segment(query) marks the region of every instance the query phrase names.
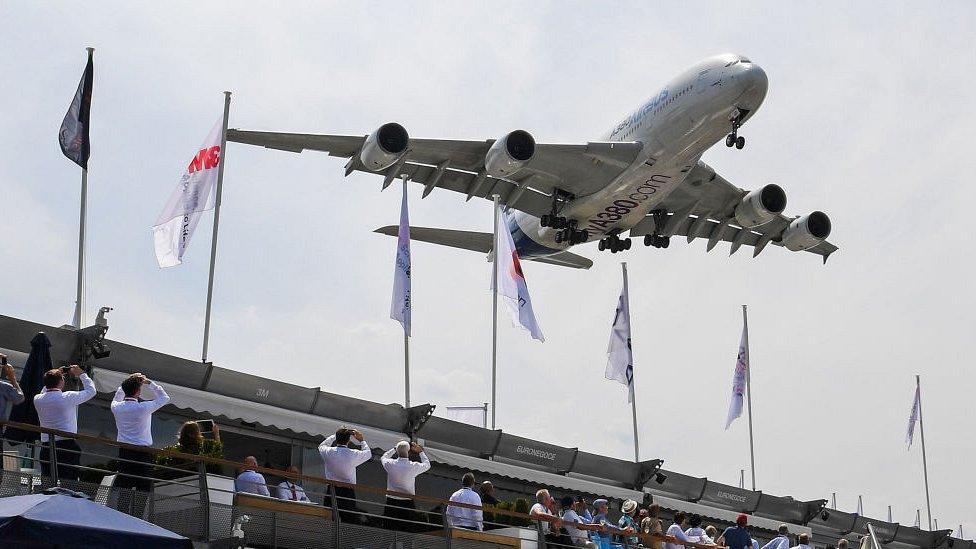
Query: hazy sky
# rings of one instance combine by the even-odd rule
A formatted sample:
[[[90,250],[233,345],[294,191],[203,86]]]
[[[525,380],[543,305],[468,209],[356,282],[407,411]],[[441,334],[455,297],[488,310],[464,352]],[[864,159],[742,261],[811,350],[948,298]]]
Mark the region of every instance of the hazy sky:
[[[852,512],[861,493],[867,513],[911,524],[924,499],[919,446],[906,451],[904,440],[916,373],[921,374],[933,510],[941,526],[976,532],[976,470],[964,464],[976,451],[972,328],[976,319],[971,207],[976,197],[972,91],[976,75],[976,4],[909,4],[573,3],[492,4],[484,9],[448,3],[285,4],[133,3],[60,4],[0,1],[0,72],[0,206],[0,313],[55,325],[71,320],[75,287],[79,171],[58,149],[56,132],[82,72],[86,45],[96,47],[90,174],[88,320],[102,304],[113,306],[110,337],[190,359],[200,357],[212,217],[205,216],[182,266],[160,271],[153,258],[150,228],[188,161],[221,113],[223,89],[233,91],[232,128],[364,135],[386,121],[399,121],[416,137],[487,139],[524,127],[541,143],[593,140],[687,66],[714,53],[741,52],[766,69],[770,84],[765,104],[742,131],[749,143],[741,152],[718,145],[703,158],[730,181],[747,189],[775,181],[787,191],[790,215],[821,209],[831,215],[838,252],[822,267],[818,257],[771,246],[756,260],[745,250],[729,259],[727,243],[706,254],[704,241],[674,240],[667,251],[637,246],[621,255],[600,254],[593,243],[579,249],[597,263],[586,272],[526,262],[524,269],[546,342],[541,345],[503,321],[499,336],[499,426],[514,433],[623,458],[632,456],[630,412],[623,386],[603,379],[607,339],[620,283],[620,260],[629,261],[642,458],[664,457],[667,468],[735,484],[749,457],[746,418],[723,430],[741,324],[740,304],[749,303],[758,488],[809,500],[837,493],[839,507]],[[401,326],[388,318],[396,241],[371,230],[398,221],[399,192],[380,193],[380,178],[362,173],[342,178],[343,161],[320,153],[293,154],[231,143],[227,151],[210,357],[217,365],[386,403],[403,399]],[[488,263],[478,254],[417,243],[413,248],[412,400],[445,405],[477,404],[489,400],[491,325]],[[490,203],[439,190],[421,202],[419,184],[411,190],[411,219],[416,225],[491,231]]]

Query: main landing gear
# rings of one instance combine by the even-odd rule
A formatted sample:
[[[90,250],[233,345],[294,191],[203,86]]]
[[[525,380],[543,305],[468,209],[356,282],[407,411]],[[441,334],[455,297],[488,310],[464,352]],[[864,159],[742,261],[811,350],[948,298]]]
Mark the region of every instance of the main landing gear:
[[[540,221],[541,226],[558,229],[554,237],[556,244],[566,243],[573,245],[586,242],[590,236],[587,230],[579,230],[577,221],[555,216],[543,215]]]
[[[601,239],[598,244],[598,249],[601,251],[608,250],[612,253],[616,253],[622,251],[631,249],[631,238],[620,239],[618,235],[614,234]]]
[[[745,113],[736,108],[731,117],[732,128],[731,133],[727,135],[725,143],[727,147],[734,147],[741,150],[745,144],[745,138],[736,134],[740,126]]]
[[[652,235],[644,235],[644,246],[652,246],[656,248],[667,248],[670,243],[670,237],[661,236],[661,235],[654,234]]]

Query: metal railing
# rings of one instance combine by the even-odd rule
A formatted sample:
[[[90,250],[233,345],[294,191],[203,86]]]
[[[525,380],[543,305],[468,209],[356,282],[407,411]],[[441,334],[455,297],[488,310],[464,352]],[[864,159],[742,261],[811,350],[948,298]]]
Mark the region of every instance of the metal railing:
[[[302,486],[311,503],[301,503],[235,491],[233,478],[216,474],[207,470],[244,470],[245,464],[228,460],[126,444],[104,438],[54,430],[21,423],[0,421],[0,426],[50,435],[47,442],[16,442],[27,447],[15,456],[5,454],[0,487],[0,497],[36,493],[55,485],[86,493],[95,501],[133,515],[200,542],[209,542],[231,547],[312,548],[377,548],[402,547],[458,549],[488,547],[580,547],[585,540],[561,534],[566,523],[554,517],[538,517],[498,508],[460,503],[430,496],[399,493],[367,485],[351,485],[315,476],[262,467],[245,467],[258,473],[290,480]],[[617,528],[590,524],[571,524],[576,531],[599,532],[604,539],[616,538],[612,547],[656,546],[665,541],[678,541],[659,534],[625,532]],[[449,508],[482,510],[482,522],[474,528],[460,526],[445,511]],[[106,452],[107,448],[145,454],[148,462],[122,458]],[[152,463],[160,455],[176,460],[177,466]],[[75,441],[79,449],[59,447],[55,439]],[[386,504],[361,498],[362,493],[386,497]],[[688,549],[717,549],[713,546],[682,542]],[[13,459],[21,462],[15,467],[6,467]],[[265,484],[273,495],[279,487]],[[321,485],[323,489],[309,487],[309,483]],[[628,542],[636,537],[638,544]]]

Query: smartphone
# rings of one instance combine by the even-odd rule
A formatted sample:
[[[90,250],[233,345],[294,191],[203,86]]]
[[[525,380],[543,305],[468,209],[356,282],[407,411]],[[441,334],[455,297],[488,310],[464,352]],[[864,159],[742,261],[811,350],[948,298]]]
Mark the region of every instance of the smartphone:
[[[1,358],[0,356],[0,365],[4,366],[7,365],[7,358],[6,356],[2,356]]]
[[[214,424],[213,420],[197,420],[196,422],[200,429],[201,434],[205,436],[214,434],[213,433]]]

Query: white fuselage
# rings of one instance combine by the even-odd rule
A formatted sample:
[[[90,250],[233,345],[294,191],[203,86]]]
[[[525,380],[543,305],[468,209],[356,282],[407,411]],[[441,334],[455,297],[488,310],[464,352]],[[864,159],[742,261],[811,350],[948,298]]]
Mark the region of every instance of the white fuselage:
[[[587,229],[591,241],[628,230],[636,225],[681,183],[704,152],[723,139],[731,131],[731,118],[736,111],[744,111],[743,123],[761,104],[767,91],[767,76],[761,68],[738,55],[726,54],[704,60],[674,78],[660,91],[602,137],[601,141],[641,142],[643,149],[631,166],[606,187],[595,193],[575,199],[563,207],[559,215],[577,221],[579,229]],[[555,240],[556,229],[541,227],[540,218],[518,211],[513,217],[511,229],[521,256],[528,257],[553,254],[571,247],[568,243],[557,244]]]

